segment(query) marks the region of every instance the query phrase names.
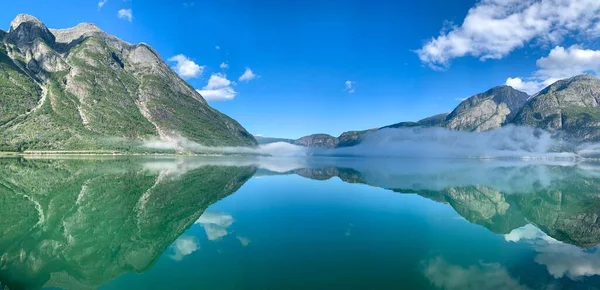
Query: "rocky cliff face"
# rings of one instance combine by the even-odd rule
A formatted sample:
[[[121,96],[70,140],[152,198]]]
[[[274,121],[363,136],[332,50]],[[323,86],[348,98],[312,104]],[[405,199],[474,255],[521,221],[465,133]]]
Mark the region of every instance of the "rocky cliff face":
[[[586,75],[581,75],[574,77],[558,81],[541,91],[526,104],[516,117],[513,123],[520,125],[532,126],[556,132],[563,132],[570,138],[580,141],[595,141],[600,140],[600,80],[594,77]]]
[[[211,108],[201,96],[175,73],[152,48],[145,44],[130,44],[103,32],[92,24],[81,24],[71,29],[51,30],[36,18],[28,15],[19,15],[12,21],[9,33],[1,34],[0,53],[0,83],[12,85],[0,87],[0,151],[20,151],[30,149],[52,150],[85,149],[130,149],[147,139],[159,139],[170,143],[177,148],[183,147],[182,140],[195,142],[207,146],[255,146],[257,141],[234,120]]]
[[[337,138],[327,134],[315,134],[306,136],[296,140],[294,142],[295,145],[305,146],[310,147],[333,148],[337,146],[338,142]]]
[[[516,90],[508,86],[499,86],[491,89],[483,93],[472,96],[459,104],[446,118],[444,122],[444,127],[453,130],[471,131],[480,132],[499,128],[506,123],[510,122],[527,101],[529,97],[526,93]]]

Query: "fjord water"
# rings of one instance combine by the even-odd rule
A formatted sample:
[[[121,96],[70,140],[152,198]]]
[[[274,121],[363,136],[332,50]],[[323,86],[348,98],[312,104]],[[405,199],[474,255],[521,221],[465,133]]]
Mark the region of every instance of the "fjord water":
[[[174,289],[529,289],[597,289],[600,283],[600,168],[596,164],[564,162],[544,163],[509,161],[330,158],[164,158],[70,158],[50,159],[0,158],[0,251],[0,283],[10,289]]]

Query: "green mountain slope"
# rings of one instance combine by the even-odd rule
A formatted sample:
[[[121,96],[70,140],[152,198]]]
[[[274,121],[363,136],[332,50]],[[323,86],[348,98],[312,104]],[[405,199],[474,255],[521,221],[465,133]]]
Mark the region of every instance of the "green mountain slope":
[[[100,149],[139,150],[141,144],[149,140],[160,140],[179,150],[183,149],[191,142],[207,146],[256,146],[256,140],[237,122],[210,107],[200,94],[179,77],[152,48],[145,44],[130,44],[105,33],[92,24],[81,24],[70,29],[50,30],[35,17],[20,14],[11,24],[11,28],[2,38],[0,53],[0,84],[11,84],[0,88],[0,101],[3,105],[0,112],[0,151],[46,150],[96,150]]]
[[[541,91],[527,103],[524,107],[518,114],[513,122],[518,125],[527,125],[552,131],[565,133],[568,137],[578,141],[595,141],[600,140],[600,80],[592,76],[586,75],[582,75],[558,81]]]
[[[20,69],[13,62],[8,56],[4,46],[0,46],[0,126],[4,125],[20,115],[25,114],[33,109],[36,105],[41,95],[41,90],[37,84],[31,79]]]

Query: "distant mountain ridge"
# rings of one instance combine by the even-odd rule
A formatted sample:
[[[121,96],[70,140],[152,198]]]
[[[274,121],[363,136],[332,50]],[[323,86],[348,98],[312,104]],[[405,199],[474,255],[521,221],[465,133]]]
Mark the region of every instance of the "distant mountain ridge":
[[[209,106],[200,94],[177,75],[151,47],[144,43],[130,44],[105,33],[93,24],[85,23],[66,29],[49,29],[36,17],[21,14],[12,21],[8,32],[0,31],[0,151],[51,150],[136,150],[148,140],[160,140],[178,148],[185,142],[192,142],[207,146],[254,146],[258,143],[239,123]]]
[[[414,122],[402,122],[378,128],[354,131],[348,131],[343,133],[337,137],[322,133],[314,134],[295,139],[290,139],[271,137],[258,137],[263,142],[258,143],[265,144],[279,142],[284,142],[296,145],[308,147],[333,148],[349,147],[361,143],[366,134],[372,132],[383,129],[392,128],[430,127],[437,126],[443,123],[444,118],[449,113],[442,113]]]
[[[600,79],[589,75],[581,75],[558,81],[532,96],[508,86],[498,86],[484,92],[471,96],[460,103],[452,112],[435,115],[416,122],[402,122],[374,129],[355,131],[347,131],[336,137],[325,134],[314,134],[289,142],[293,144],[312,147],[336,148],[353,146],[361,143],[367,133],[389,128],[443,127],[451,130],[475,132],[483,132],[497,129],[507,125],[529,126],[546,130],[555,135],[568,140],[579,142],[600,141]]]

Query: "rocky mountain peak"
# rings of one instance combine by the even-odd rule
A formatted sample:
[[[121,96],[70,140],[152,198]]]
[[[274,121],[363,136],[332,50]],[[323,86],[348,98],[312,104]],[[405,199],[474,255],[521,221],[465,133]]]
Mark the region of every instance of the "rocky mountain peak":
[[[8,33],[7,41],[17,45],[18,46],[24,46],[32,43],[35,39],[40,38],[48,44],[53,44],[55,41],[55,37],[49,30],[40,20],[33,16],[25,14],[20,14],[11,22],[10,29]]]
[[[18,14],[13,20],[10,25],[10,31],[14,31],[15,30],[23,23],[29,23],[38,26],[45,27],[45,25],[37,18],[31,15],[25,14]]]
[[[600,80],[590,75],[579,75],[566,79],[560,80],[545,88],[532,98],[518,115],[515,119],[514,123],[518,125],[524,125],[536,127],[551,131],[561,130],[564,135],[569,138],[580,141],[595,141],[600,140]]]
[[[482,93],[476,94],[461,102],[446,118],[445,127],[453,130],[476,131],[486,131],[499,128],[504,124],[510,122],[521,108],[523,107],[529,98],[528,94],[517,90],[509,86],[504,85],[494,87]]]
[[[544,89],[537,94],[540,95],[549,93],[560,91],[567,89],[572,89],[582,85],[584,86],[592,84],[596,86],[600,86],[600,80],[597,78],[589,75],[581,74],[583,75],[578,75],[570,78],[564,79],[557,81]]]
[[[54,35],[56,37],[56,41],[60,43],[70,43],[81,38],[91,36],[100,33],[104,32],[94,24],[90,23],[81,23],[74,27],[65,29],[49,29]]]

